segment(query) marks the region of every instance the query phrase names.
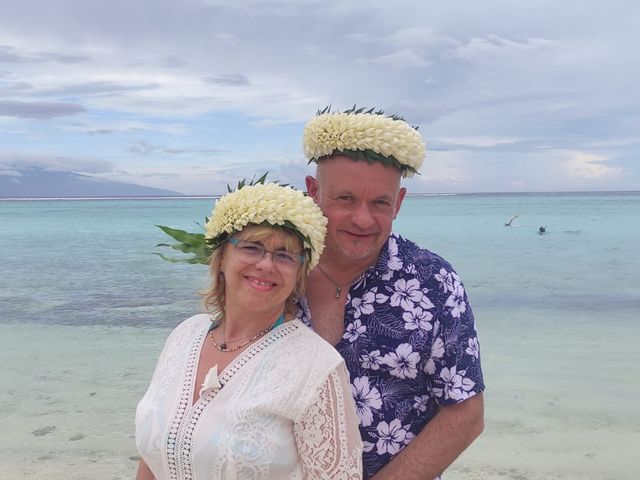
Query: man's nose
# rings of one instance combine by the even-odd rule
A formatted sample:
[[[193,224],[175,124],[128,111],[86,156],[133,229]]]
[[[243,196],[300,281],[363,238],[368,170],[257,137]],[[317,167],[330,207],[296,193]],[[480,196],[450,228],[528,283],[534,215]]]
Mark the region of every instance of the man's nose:
[[[352,213],[352,222],[357,226],[362,229],[366,229],[372,226],[374,222],[374,219],[366,202],[362,202],[357,205],[355,209]]]

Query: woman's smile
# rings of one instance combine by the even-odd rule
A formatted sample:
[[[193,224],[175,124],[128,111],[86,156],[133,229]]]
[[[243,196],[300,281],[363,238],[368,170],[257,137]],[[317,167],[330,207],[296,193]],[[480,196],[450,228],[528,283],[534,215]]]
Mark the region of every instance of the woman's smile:
[[[253,276],[245,276],[245,278],[249,284],[249,285],[258,290],[262,292],[270,291],[278,285],[271,281],[257,277]]]

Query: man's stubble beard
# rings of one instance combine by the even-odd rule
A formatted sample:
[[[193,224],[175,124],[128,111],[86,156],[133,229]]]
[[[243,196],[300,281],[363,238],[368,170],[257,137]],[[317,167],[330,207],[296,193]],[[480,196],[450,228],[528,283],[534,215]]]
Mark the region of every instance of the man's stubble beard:
[[[350,245],[339,244],[337,250],[344,256],[354,261],[359,260],[363,260],[373,256],[378,257],[381,246],[380,248],[378,245],[367,245],[363,243],[359,242],[354,242]]]

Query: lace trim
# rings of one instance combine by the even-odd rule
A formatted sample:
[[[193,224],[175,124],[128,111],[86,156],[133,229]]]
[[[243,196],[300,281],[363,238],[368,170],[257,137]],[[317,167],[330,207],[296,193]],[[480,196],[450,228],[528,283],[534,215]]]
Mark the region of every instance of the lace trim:
[[[193,341],[187,362],[179,403],[167,437],[167,460],[170,480],[193,480],[194,452],[192,448],[193,435],[199,418],[207,405],[216,397],[219,390],[208,390],[195,404],[191,404],[191,396],[194,389],[194,375],[202,344],[203,337],[208,331],[208,326]],[[240,368],[268,347],[287,335],[298,329],[300,325],[290,322],[276,328],[249,349],[244,352],[227,367],[220,378],[220,382],[223,386],[237,373]]]
[[[235,375],[240,368],[248,363],[252,359],[267,348],[275,343],[282,338],[297,330],[300,326],[292,322],[290,322],[280,326],[273,330],[266,336],[261,339],[249,349],[236,358],[224,371],[219,381],[224,385]]]
[[[190,396],[190,390],[194,371],[204,332],[201,332],[193,341],[190,353],[187,362],[180,400],[167,439],[167,458],[169,473],[169,477],[176,480],[182,478],[187,480],[192,478],[191,462],[191,434],[187,440],[184,435],[189,433],[185,427],[185,422],[188,418],[191,408],[189,404]]]
[[[338,374],[334,371],[330,375],[319,393],[319,399],[307,409],[304,416],[294,430],[297,445],[306,475],[310,478],[359,480],[362,476],[361,463],[361,445],[358,431],[348,432],[347,425],[345,397]],[[339,444],[332,443],[331,439],[337,439]]]

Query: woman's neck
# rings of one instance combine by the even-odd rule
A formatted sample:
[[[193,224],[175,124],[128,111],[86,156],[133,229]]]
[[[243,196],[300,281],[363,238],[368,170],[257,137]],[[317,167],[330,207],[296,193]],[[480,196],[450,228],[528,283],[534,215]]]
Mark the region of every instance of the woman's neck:
[[[225,309],[224,320],[225,335],[231,339],[254,335],[258,332],[274,324],[284,312],[284,305],[269,311],[261,312],[250,312],[240,307],[236,307],[227,305]]]

